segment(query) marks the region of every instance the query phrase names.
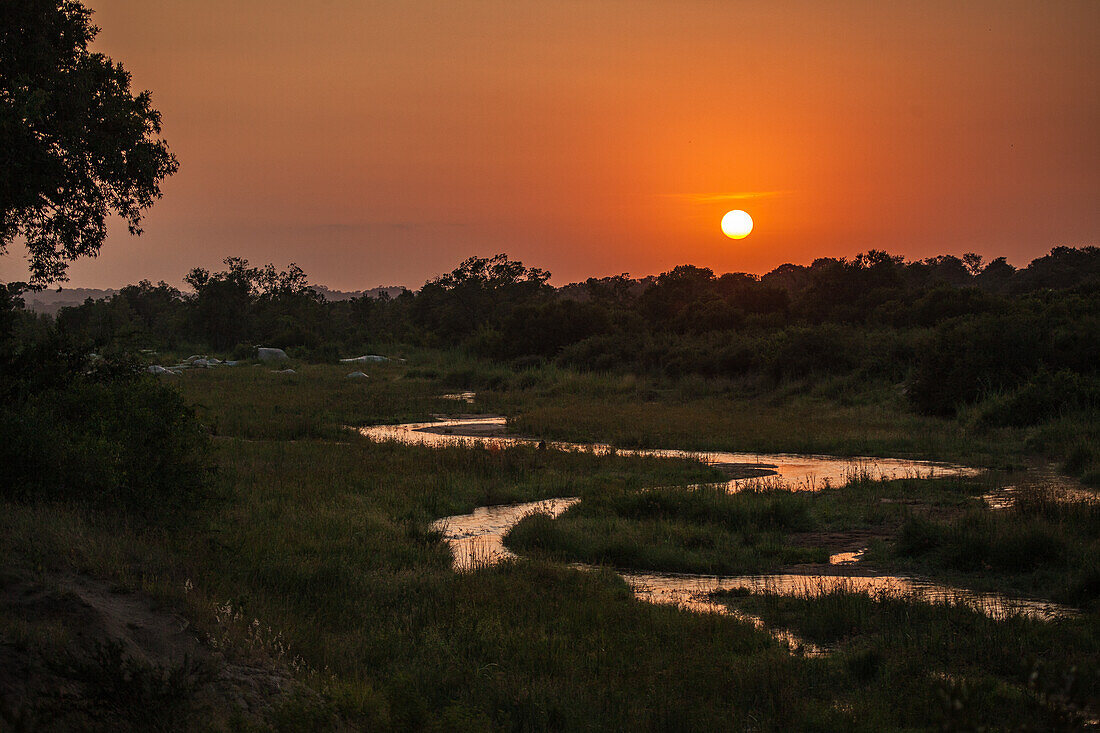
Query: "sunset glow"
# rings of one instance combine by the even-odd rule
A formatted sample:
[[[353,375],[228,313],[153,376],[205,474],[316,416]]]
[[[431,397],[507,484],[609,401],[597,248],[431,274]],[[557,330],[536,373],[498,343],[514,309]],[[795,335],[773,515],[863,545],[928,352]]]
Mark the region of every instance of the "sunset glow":
[[[873,247],[916,258],[969,250],[1023,264],[1054,246],[1100,242],[1100,43],[1100,3],[986,0],[970,3],[798,3],[678,1],[623,4],[606,0],[454,3],[441,0],[232,3],[198,0],[183,3],[89,0],[101,33],[93,48],[125,61],[136,89],[149,89],[180,167],[136,239],[118,222],[100,257],[71,267],[72,286],[114,287],[146,276],[175,283],[196,263],[215,268],[226,255],[300,265],[318,282],[345,289],[388,284],[419,285],[470,255],[502,252],[552,271],[554,283],[624,272],[653,275],[689,261],[715,270],[763,273],[785,262],[808,264],[820,256],[852,256]],[[735,248],[716,234],[717,221],[731,208],[749,209],[758,223],[751,248]],[[20,258],[0,261],[0,277],[17,278]]]

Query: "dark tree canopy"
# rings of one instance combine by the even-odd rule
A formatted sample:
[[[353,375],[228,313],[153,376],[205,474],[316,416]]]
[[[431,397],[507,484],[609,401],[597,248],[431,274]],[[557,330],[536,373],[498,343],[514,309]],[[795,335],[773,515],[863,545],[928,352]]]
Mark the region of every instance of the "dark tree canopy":
[[[252,267],[246,259],[231,256],[224,260],[227,270],[212,273],[203,268],[193,268],[184,280],[196,293],[188,298],[194,304],[193,325],[213,347],[226,349],[253,338],[263,340],[288,338],[297,343],[316,341],[321,327],[318,322],[321,317],[323,298],[309,286],[306,275],[300,267],[292,262],[286,270],[280,271],[270,264],[263,267]]]
[[[87,50],[99,29],[90,24],[91,11],[76,0],[5,0],[0,3],[0,254],[19,236],[26,240],[33,286],[64,280],[68,262],[82,256],[96,256],[106,236],[106,218],[113,212],[125,219],[132,234],[139,234],[142,212],[161,196],[160,181],[178,169],[177,161],[161,138],[160,113],[151,107],[150,93],[130,94],[130,74],[107,56]]]

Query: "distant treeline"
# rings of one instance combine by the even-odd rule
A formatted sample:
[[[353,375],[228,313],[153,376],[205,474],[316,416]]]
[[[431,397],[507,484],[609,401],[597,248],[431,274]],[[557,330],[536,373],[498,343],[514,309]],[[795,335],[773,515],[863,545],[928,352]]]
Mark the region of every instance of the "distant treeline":
[[[556,288],[548,285],[549,273],[502,256],[468,259],[447,275],[428,281],[419,291],[327,301],[296,265],[282,271],[230,257],[221,273],[196,268],[186,278],[194,293],[144,281],[106,299],[60,310],[55,327],[65,340],[99,350],[202,350],[247,357],[255,345],[278,346],[304,359],[329,360],[387,342],[465,349],[477,355],[522,367],[549,362],[582,370],[619,371],[674,379],[686,376],[787,381],[839,376],[904,384],[914,409],[948,417],[967,404],[984,403],[984,419],[993,424],[1031,424],[1067,410],[1100,407],[1100,247],[1057,248],[1020,270],[1000,258],[987,263],[974,254],[908,261],[875,249],[852,258],[820,258],[808,266],[786,264],[761,277],[737,272],[716,276],[710,269],[684,265],[653,278],[608,277]]]

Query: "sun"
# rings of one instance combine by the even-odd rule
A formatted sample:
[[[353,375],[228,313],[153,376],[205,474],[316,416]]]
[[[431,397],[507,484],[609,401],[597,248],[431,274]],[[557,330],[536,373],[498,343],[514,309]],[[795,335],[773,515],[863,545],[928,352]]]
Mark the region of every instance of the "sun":
[[[749,214],[742,210],[732,210],[725,214],[722,219],[721,226],[723,233],[727,236],[734,239],[741,239],[747,236],[753,230],[753,221]]]

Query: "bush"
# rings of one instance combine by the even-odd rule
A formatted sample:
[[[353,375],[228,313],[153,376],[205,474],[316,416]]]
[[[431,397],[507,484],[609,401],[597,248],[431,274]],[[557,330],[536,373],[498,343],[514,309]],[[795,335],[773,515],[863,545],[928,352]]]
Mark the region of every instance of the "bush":
[[[1063,370],[1053,374],[1041,369],[1035,376],[1020,388],[1006,396],[992,400],[981,415],[982,422],[988,425],[1021,427],[1035,424],[1071,411],[1100,407],[1100,382],[1097,378]]]
[[[186,509],[203,497],[210,472],[205,460],[209,437],[177,391],[125,362],[104,363],[89,369],[73,369],[57,356],[53,364],[33,359],[22,360],[23,374],[6,370],[3,381],[9,398],[0,410],[0,491],[5,498],[24,501],[50,499],[76,500],[100,507],[120,509],[152,515]]]
[[[908,394],[915,407],[926,414],[953,416],[960,406],[974,402],[997,390],[1014,389],[1035,372],[1048,356],[1049,343],[1035,319],[997,315],[983,315],[949,322],[938,330],[932,344],[921,356]]]
[[[819,326],[790,328],[780,332],[773,338],[767,350],[768,370],[776,379],[805,377],[812,375],[841,374],[850,372],[861,364],[864,359],[864,346],[859,334],[852,329],[830,324]]]

